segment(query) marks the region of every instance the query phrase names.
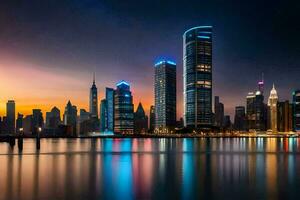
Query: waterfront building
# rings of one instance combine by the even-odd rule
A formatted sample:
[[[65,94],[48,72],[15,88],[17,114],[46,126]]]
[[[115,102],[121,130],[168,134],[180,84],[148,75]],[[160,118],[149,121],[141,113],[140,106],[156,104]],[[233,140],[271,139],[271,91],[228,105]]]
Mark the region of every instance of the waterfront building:
[[[75,136],[77,132],[76,133],[77,121],[77,107],[72,105],[70,101],[68,101],[67,105],[66,105],[63,117],[63,123],[66,127],[67,125],[67,132],[66,134],[70,136]]]
[[[23,132],[23,114],[18,113],[17,115],[16,126],[16,132],[18,133]]]
[[[15,123],[16,119],[14,118],[16,118],[15,109],[15,101],[13,100],[9,100],[6,105],[6,128],[7,134],[15,134]]]
[[[106,99],[102,99],[101,101],[100,108],[100,132],[104,132],[107,131],[108,127],[107,120],[108,115],[107,110],[107,103]]]
[[[212,123],[212,26],[200,26],[198,27],[194,27],[186,31],[183,35],[183,63],[184,103],[184,123],[186,127],[198,129],[206,129],[211,127]]]
[[[292,103],[291,105],[287,99],[286,101],[282,102],[278,102],[277,105],[277,116],[278,120],[277,123],[278,131],[280,132],[284,132],[286,133],[292,131],[293,129],[292,123],[293,119],[293,110]]]
[[[150,107],[150,116],[149,114],[150,118],[149,127],[149,132],[152,133],[154,132],[155,126],[155,108],[152,104]]]
[[[224,118],[224,127],[227,131],[228,130],[232,128],[232,125],[231,120],[229,115],[225,115]]]
[[[95,82],[95,75],[94,73],[92,88],[91,86],[90,91],[89,108],[89,112],[91,117],[94,118],[98,118],[98,93],[97,88]]]
[[[147,133],[148,131],[148,117],[145,113],[144,109],[141,103],[140,102],[135,113],[134,114],[134,133],[136,134],[140,134]]]
[[[293,100],[293,127],[294,131],[300,132],[300,90],[295,90],[293,93],[293,98],[292,96]]]
[[[114,117],[115,115],[114,122],[114,130],[116,133],[129,134],[133,134],[134,129],[134,125],[133,121],[134,121],[133,100],[132,95],[130,90],[130,86],[127,82],[122,80],[116,85],[117,87],[115,91],[114,100]],[[108,115],[110,114],[109,112]]]
[[[264,97],[262,92],[258,90],[256,93],[255,98],[255,129],[258,131],[266,131],[267,129],[267,106],[264,102]]]
[[[277,125],[278,121],[277,120],[277,109],[278,97],[277,92],[273,83],[273,87],[271,91],[270,90],[270,95],[268,101],[269,113],[269,117],[268,121],[270,127],[269,128],[273,131],[271,132],[276,133],[278,130]]]
[[[38,132],[39,134],[41,130],[44,126],[44,121],[43,116],[41,110],[42,109],[33,109],[32,112],[33,113],[32,116],[32,132],[35,136]]]
[[[61,123],[60,111],[57,107],[53,107],[50,112],[47,112],[46,115],[46,127],[49,128],[55,129],[58,128],[58,127]]]
[[[215,112],[214,118],[215,120],[215,125],[218,127],[223,127],[224,113],[224,104],[220,102],[219,97],[220,96],[215,96],[214,108]]]
[[[155,107],[155,128],[161,130],[164,132],[168,132],[176,127],[176,65],[174,62],[167,60],[161,60],[155,64],[155,81],[154,85]]]
[[[33,118],[32,120],[32,115],[28,115],[24,117],[23,122],[23,132],[27,134],[32,134],[33,130],[32,125]]]
[[[111,88],[106,88],[106,95],[107,113],[107,131],[110,132],[114,132],[114,131],[115,123],[114,125],[115,119],[115,90]]]
[[[234,129],[238,131],[245,131],[246,129],[246,118],[245,107],[243,106],[237,106],[236,108],[235,106],[235,110],[234,125]]]
[[[247,129],[250,130],[254,130],[255,128],[255,122],[256,118],[255,109],[256,111],[255,106],[255,97],[256,97],[254,93],[253,92],[249,92],[246,98],[246,113],[247,125]]]

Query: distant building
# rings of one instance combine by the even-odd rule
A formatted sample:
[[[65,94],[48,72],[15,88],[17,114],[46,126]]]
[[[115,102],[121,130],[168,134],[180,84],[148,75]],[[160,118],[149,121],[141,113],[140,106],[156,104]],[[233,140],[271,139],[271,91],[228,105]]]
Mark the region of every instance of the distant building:
[[[231,120],[229,115],[225,115],[224,118],[224,128],[228,130],[229,129],[231,129],[232,125]]]
[[[100,132],[104,132],[108,130],[108,126],[107,119],[108,115],[107,110],[107,101],[106,99],[102,99],[101,101],[100,108]]]
[[[292,104],[290,104],[288,100],[283,102],[278,102],[277,105],[277,119],[278,119],[277,123],[278,131],[281,132],[288,132],[293,130],[292,123],[292,116],[293,118],[292,109]]]
[[[135,113],[134,114],[134,133],[137,134],[147,133],[148,131],[148,118],[141,103],[140,102]]]
[[[63,117],[63,121],[64,125],[69,126],[65,129],[67,129],[67,133],[65,133],[69,136],[76,136],[77,130],[76,132],[77,122],[77,107],[72,105],[70,101],[68,101],[67,105],[66,105]]]
[[[155,64],[155,81],[154,85],[155,87],[154,91],[155,101],[155,128],[167,131],[167,132],[175,128],[176,124],[176,63],[166,60],[162,60]]]
[[[223,121],[224,119],[224,104],[220,102],[219,97],[220,96],[215,96],[214,108],[215,112],[215,125],[218,127],[223,127],[224,123]]]
[[[35,135],[40,132],[43,127],[44,127],[44,123],[43,116],[41,110],[42,109],[33,109],[32,112],[33,110],[32,119],[32,133]]]
[[[58,129],[62,122],[61,123],[60,111],[57,107],[53,107],[50,112],[46,112],[46,123],[44,131],[45,135],[53,135],[53,136],[58,134]]]
[[[32,129],[32,124],[33,118],[32,120],[32,115],[28,115],[24,117],[23,122],[23,130],[25,134],[32,134],[33,128]]]
[[[260,92],[262,91],[257,91],[255,97],[255,117],[256,115],[255,122],[255,129],[258,131],[266,131],[267,129],[267,106],[264,102],[264,98],[263,93]]]
[[[115,118],[114,131],[117,133],[129,134],[133,134],[134,124],[133,122],[134,118],[132,96],[130,89],[130,85],[126,82],[124,81],[120,81],[117,85],[116,84],[117,88],[115,91],[114,102],[114,114]],[[109,112],[108,115],[110,114]]]
[[[246,120],[245,107],[243,106],[237,106],[236,108],[235,106],[235,110],[234,125],[234,129],[238,131],[245,131],[246,129]]]
[[[153,133],[153,132],[155,128],[155,108],[152,104],[152,106],[150,106],[150,113],[149,117],[150,115],[149,128],[149,132],[152,133]]]
[[[115,90],[111,88],[106,88],[106,95],[107,113],[107,131],[111,132],[115,132],[114,131],[115,123],[114,125],[115,119]]]
[[[23,114],[18,113],[16,123],[16,132],[18,133],[23,132]]]
[[[184,122],[185,126],[195,129],[210,129],[212,125],[212,63],[212,26],[197,26],[199,27],[194,27],[186,31],[183,36],[183,66],[184,102]]]
[[[269,118],[268,120],[270,125],[269,129],[270,128],[274,134],[275,133],[278,131],[277,125],[278,123],[277,116],[277,107],[278,97],[277,92],[273,83],[273,87],[271,91],[270,90],[270,95],[268,100],[269,114]]]
[[[15,124],[16,118],[15,120],[16,115],[15,110],[15,101],[13,100],[9,100],[6,105],[6,120],[7,134],[15,134],[15,126],[16,128]]]
[[[293,92],[293,129],[298,132],[300,131],[300,90],[297,90]]]
[[[255,110],[256,112],[255,103],[255,97],[256,97],[254,93],[253,92],[249,92],[246,98],[246,113],[247,125],[247,129],[250,130],[255,130],[256,126],[255,127],[256,115]]]
[[[97,88],[95,82],[95,75],[94,73],[93,83],[91,88],[90,89],[90,93],[89,110],[90,114],[92,118],[98,118],[98,93]]]

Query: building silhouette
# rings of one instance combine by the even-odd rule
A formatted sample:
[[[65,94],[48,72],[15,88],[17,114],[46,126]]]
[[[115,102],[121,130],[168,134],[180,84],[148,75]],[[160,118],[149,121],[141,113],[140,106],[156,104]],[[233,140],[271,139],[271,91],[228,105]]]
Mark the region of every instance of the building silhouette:
[[[150,115],[149,126],[149,132],[152,133],[154,132],[155,126],[155,108],[152,104],[150,107],[150,112],[149,117]]]
[[[104,132],[108,130],[108,126],[107,119],[108,115],[107,110],[107,101],[106,99],[102,99],[101,101],[100,108],[100,132]]]
[[[270,95],[268,101],[269,114],[269,118],[268,120],[270,125],[269,129],[270,128],[274,134],[275,133],[278,131],[277,124],[278,123],[277,116],[277,109],[278,97],[277,92],[273,83],[273,87],[271,91],[270,90]]]
[[[291,105],[287,99],[286,101],[282,102],[278,102],[277,105],[277,119],[278,119],[277,123],[278,131],[281,132],[289,132],[293,130],[292,121],[293,115],[292,111],[293,113],[292,103]]]
[[[128,134],[133,134],[134,128],[134,116],[132,95],[130,89],[130,85],[126,82],[123,80],[116,84],[117,87],[115,91],[114,102],[114,114],[115,118],[114,125],[114,129],[115,133]]]
[[[234,125],[234,129],[238,131],[245,131],[246,129],[246,118],[245,107],[243,106],[237,106],[236,108],[235,106],[235,110]]]
[[[206,129],[211,127],[212,123],[212,26],[200,26],[198,27],[194,27],[186,31],[183,35],[183,63],[184,103],[184,122],[185,126],[198,129]]]
[[[68,127],[66,127],[66,135],[71,136],[76,136],[77,132],[77,107],[72,105],[70,101],[68,101],[67,105],[66,105],[63,117],[63,124]]]
[[[93,118],[98,118],[98,93],[97,88],[95,82],[95,75],[94,73],[92,88],[91,86],[90,91],[89,108],[90,116]]]
[[[19,113],[17,114],[16,125],[16,132],[18,133],[23,132],[23,114]]]
[[[167,132],[175,128],[176,124],[176,63],[166,60],[161,60],[155,64],[155,81],[154,85],[155,107],[155,128]]]
[[[224,125],[224,104],[220,102],[219,97],[220,96],[215,96],[214,106],[215,114],[215,125],[218,127],[223,127]]]
[[[139,103],[136,112],[134,114],[134,133],[137,134],[147,133],[148,131],[148,117],[145,113],[144,109],[141,103]]]
[[[32,116],[32,133],[33,135],[37,135],[41,130],[44,126],[44,122],[43,117],[41,110],[42,109],[33,109],[32,112],[33,113]]]
[[[15,101],[13,100],[9,100],[6,105],[6,128],[7,134],[15,134],[15,126],[16,128],[15,123],[16,119],[14,118],[16,118],[15,107]]]
[[[293,98],[292,96],[293,100],[293,129],[298,132],[300,131],[300,90],[297,90],[293,92]]]

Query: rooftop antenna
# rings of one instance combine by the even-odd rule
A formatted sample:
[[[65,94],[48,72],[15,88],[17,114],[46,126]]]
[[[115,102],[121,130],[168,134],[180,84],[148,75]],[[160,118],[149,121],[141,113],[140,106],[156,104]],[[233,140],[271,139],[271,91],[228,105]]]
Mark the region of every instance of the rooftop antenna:
[[[93,72],[93,84],[95,84],[95,72]]]

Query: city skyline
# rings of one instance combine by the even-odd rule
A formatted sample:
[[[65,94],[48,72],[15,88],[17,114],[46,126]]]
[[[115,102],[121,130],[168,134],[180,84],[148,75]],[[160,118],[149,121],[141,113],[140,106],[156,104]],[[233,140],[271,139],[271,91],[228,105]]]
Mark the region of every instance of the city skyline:
[[[176,5],[169,2],[144,2],[132,7],[122,3],[117,5],[116,1],[104,2],[97,2],[92,0],[87,3],[75,1],[71,2],[50,3],[46,1],[42,4],[31,1],[27,4],[12,2],[0,7],[3,17],[0,23],[6,30],[0,34],[1,49],[0,56],[1,81],[0,116],[5,115],[5,104],[7,100],[12,99],[16,100],[16,109],[24,115],[29,114],[33,108],[41,108],[44,114],[56,105],[62,111],[68,99],[80,108],[88,109],[88,89],[93,71],[97,74],[97,83],[99,98],[99,103],[104,96],[106,86],[112,87],[116,81],[124,79],[131,83],[135,105],[142,102],[147,113],[154,101],[152,88],[153,80],[153,63],[161,57],[170,58],[178,64],[177,83],[177,119],[183,115],[182,48],[182,33],[192,27],[199,25],[213,25],[214,29],[213,41],[214,67],[213,78],[214,82],[213,96],[220,96],[225,106],[225,112],[233,117],[235,105],[245,105],[244,96],[255,88],[254,83],[258,81],[262,72],[265,74],[266,90],[270,89],[274,81],[281,98],[291,100],[292,91],[298,88],[296,75],[299,71],[297,56],[299,39],[296,35],[297,20],[293,17],[297,10],[292,6],[287,8],[277,1],[270,4],[263,2],[255,4],[245,3],[239,3],[227,5],[196,1],[186,6],[186,10],[180,13],[176,11],[184,5],[180,0]],[[168,15],[151,11],[165,6],[169,10]],[[214,10],[219,11],[219,16],[207,11]],[[143,41],[136,41],[136,37],[142,37]],[[145,19],[143,11],[150,17]],[[245,13],[237,19],[235,15]],[[36,23],[27,23],[34,19]],[[34,7],[34,12],[27,12]],[[9,12],[14,8],[17,12]],[[117,45],[110,47],[112,42]],[[262,9],[268,4],[268,9]],[[103,19],[109,19],[109,24]],[[255,10],[255,16],[251,13]],[[280,28],[284,24],[285,29]],[[275,11],[280,8],[280,12]],[[240,76],[236,77],[237,72]]]

